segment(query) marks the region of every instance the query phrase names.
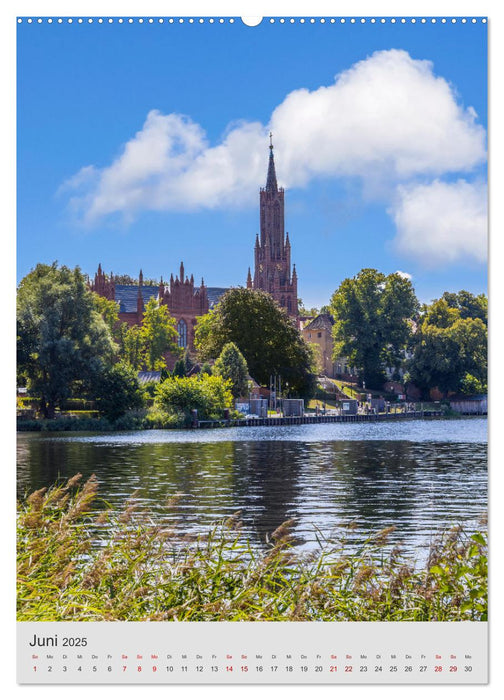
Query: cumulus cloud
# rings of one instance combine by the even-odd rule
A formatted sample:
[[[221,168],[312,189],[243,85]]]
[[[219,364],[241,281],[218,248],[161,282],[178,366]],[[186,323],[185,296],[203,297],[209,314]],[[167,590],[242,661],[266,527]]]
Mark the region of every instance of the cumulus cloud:
[[[413,278],[413,276],[409,273],[399,270],[397,270],[396,273],[397,274],[403,278],[411,281]]]
[[[268,124],[240,122],[229,125],[220,143],[211,146],[202,127],[187,116],[150,111],[139,133],[135,134],[112,163],[102,168],[87,166],[65,183],[65,189],[72,192],[70,204],[79,217],[91,225],[104,216],[117,213],[130,217],[143,210],[183,210],[237,206],[255,203],[257,191],[265,176],[265,146],[269,129],[274,132],[275,148],[280,163],[280,183],[287,187],[303,187],[316,177],[355,176],[368,180],[386,179],[392,186],[418,176],[436,177],[448,172],[469,171],[485,159],[485,131],[477,122],[474,109],[461,106],[452,87],[444,78],[434,75],[432,62],[412,58],[402,49],[377,52],[336,76],[334,83],[312,91],[301,89],[293,91],[274,109]]]
[[[400,50],[375,52],[371,57],[359,62],[337,77],[334,85],[310,92],[304,89],[293,91],[273,112],[271,123],[282,151],[282,165],[288,175],[290,185],[304,184],[313,175],[323,174],[369,176],[379,174],[403,178],[421,174],[438,175],[447,171],[469,170],[485,158],[485,132],[476,122],[476,114],[472,108],[464,109],[458,104],[454,90],[444,78],[435,76],[431,61],[412,59],[407,52]]]
[[[461,179],[451,184],[437,180],[429,184],[399,187],[397,200],[390,212],[394,219],[397,230],[395,244],[400,252],[414,258],[427,265],[433,266],[465,260],[470,260],[482,263],[486,261],[487,253],[487,197],[486,186],[481,183],[471,183]]]

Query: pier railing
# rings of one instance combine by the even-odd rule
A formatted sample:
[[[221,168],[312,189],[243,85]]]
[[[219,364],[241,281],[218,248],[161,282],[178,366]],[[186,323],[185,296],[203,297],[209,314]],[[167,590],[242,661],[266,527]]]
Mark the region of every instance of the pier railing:
[[[442,411],[431,411],[412,411],[397,413],[386,413],[346,415],[335,414],[292,416],[285,417],[281,416],[255,417],[248,417],[236,419],[208,420],[200,420],[192,426],[196,428],[236,427],[300,425],[307,424],[369,422],[439,417],[443,415]]]

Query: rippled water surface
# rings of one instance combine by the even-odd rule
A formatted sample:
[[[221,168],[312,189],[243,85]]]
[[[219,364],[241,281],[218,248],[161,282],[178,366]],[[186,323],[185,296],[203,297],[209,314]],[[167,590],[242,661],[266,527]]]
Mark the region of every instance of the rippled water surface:
[[[353,541],[362,541],[365,534],[395,524],[392,543],[402,542],[405,549],[416,556],[432,537],[453,523],[462,523],[469,529],[476,528],[487,504],[487,472],[486,419],[444,420],[223,429],[211,431],[150,431],[102,434],[46,434],[22,433],[18,435],[18,495],[80,472],[86,477],[95,472],[100,483],[100,494],[119,510],[132,491],[139,489],[139,499],[154,517],[169,515],[181,532],[204,532],[212,524],[240,510],[246,534],[257,544],[287,519],[294,519],[297,544],[305,548],[317,546],[316,534],[339,534],[344,523],[355,522],[357,526],[347,532]],[[183,494],[175,510],[166,511],[166,499],[177,492]]]

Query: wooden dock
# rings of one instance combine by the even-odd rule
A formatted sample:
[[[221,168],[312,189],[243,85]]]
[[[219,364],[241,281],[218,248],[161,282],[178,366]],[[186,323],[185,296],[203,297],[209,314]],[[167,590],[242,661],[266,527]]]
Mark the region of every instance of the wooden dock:
[[[284,417],[280,416],[258,417],[250,417],[239,419],[206,420],[198,421],[191,427],[202,429],[206,429],[222,427],[249,427],[272,426],[283,426],[328,423],[346,423],[418,419],[440,417],[444,414],[440,411],[411,411],[407,412],[368,414],[346,415],[333,414],[294,416]]]

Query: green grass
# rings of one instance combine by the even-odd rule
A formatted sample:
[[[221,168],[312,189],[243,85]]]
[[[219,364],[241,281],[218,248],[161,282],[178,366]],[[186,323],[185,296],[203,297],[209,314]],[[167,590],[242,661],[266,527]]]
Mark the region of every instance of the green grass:
[[[357,390],[354,385],[348,382],[342,381],[343,380],[330,379],[337,387],[342,393],[353,399],[359,399],[360,395],[365,391],[363,389]]]
[[[368,621],[487,620],[487,543],[483,531],[469,536],[460,528],[454,528],[432,545],[427,566],[417,569],[397,550],[386,546],[390,528],[370,536],[359,548],[351,548],[343,537],[339,542],[319,540],[319,549],[307,556],[296,553],[291,544],[291,522],[283,523],[271,536],[269,544],[262,551],[252,547],[242,533],[238,514],[196,538],[179,538],[170,519],[152,521],[148,514],[139,511],[134,497],[127,501],[121,514],[99,509],[98,486],[95,476],[79,488],[80,474],[63,484],[34,492],[18,505],[18,528],[17,619],[21,621],[164,620],[331,620]],[[166,504],[166,515],[172,515],[176,497]]]
[[[321,399],[311,399],[306,406],[307,410],[316,410],[317,404],[321,410],[324,404],[327,410],[332,409],[339,407],[339,403],[333,400]]]

